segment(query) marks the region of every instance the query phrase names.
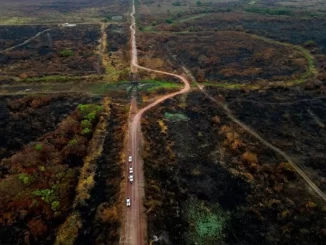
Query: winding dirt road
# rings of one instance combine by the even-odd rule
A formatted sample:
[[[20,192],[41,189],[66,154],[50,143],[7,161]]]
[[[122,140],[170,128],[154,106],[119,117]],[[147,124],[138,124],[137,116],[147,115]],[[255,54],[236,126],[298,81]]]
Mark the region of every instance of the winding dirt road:
[[[34,39],[35,39],[41,35],[42,34],[51,30],[51,28],[47,29],[37,33],[36,35],[24,41],[24,42],[14,46],[1,51],[0,50],[0,54],[4,53],[5,52],[10,51],[16,48],[24,45],[28,43]]]
[[[140,69],[152,72],[168,75],[180,79],[184,86],[181,90],[161,97],[152,103],[143,108],[137,112],[137,102],[135,97],[132,98],[131,103],[129,123],[129,140],[128,144],[130,152],[129,153],[132,157],[132,165],[134,173],[134,181],[132,185],[127,178],[126,199],[128,196],[131,200],[131,207],[128,207],[126,211],[125,227],[122,232],[120,244],[137,245],[143,245],[147,243],[147,236],[146,234],[147,230],[146,225],[147,223],[143,208],[144,188],[144,182],[143,163],[140,157],[139,151],[141,143],[141,118],[145,112],[166,100],[178,95],[188,92],[190,89],[190,85],[187,79],[182,76],[167,72],[152,69],[144,67],[138,65],[137,54],[136,39],[135,35],[136,33],[135,26],[136,26],[134,14],[135,14],[135,6],[133,1],[133,10],[131,14],[131,23],[130,27],[131,33],[131,53],[132,57],[131,62],[131,71],[135,74]],[[127,177],[129,174],[127,171]]]

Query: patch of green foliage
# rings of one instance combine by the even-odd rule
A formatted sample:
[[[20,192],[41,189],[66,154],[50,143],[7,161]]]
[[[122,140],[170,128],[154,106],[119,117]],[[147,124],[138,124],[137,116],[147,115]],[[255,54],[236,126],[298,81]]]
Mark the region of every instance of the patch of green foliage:
[[[89,113],[89,114],[85,116],[85,118],[91,121],[95,119],[96,117],[96,112],[93,112]]]
[[[91,128],[92,126],[92,124],[89,120],[85,119],[86,120],[82,120],[81,124],[82,128],[85,128],[83,129],[87,128]]]
[[[56,185],[54,185],[53,184],[52,189],[38,189],[32,192],[33,195],[39,197],[45,202],[50,205],[51,205],[51,209],[54,211],[58,211],[58,210],[60,206],[60,202],[58,201],[58,197],[56,193]]]
[[[94,121],[99,115],[103,109],[103,107],[98,105],[92,104],[79,104],[77,108],[78,108],[79,113],[80,113],[83,120],[81,121],[82,131],[81,133],[85,135],[85,134],[89,134],[92,130],[93,123]]]
[[[86,135],[90,133],[91,133],[92,130],[88,129],[90,128],[86,128],[82,130],[81,134]]]
[[[54,211],[58,211],[60,206],[60,202],[58,201],[53,201],[51,204],[51,209]]]
[[[196,244],[200,245],[213,244],[219,244],[223,241],[225,237],[224,230],[228,219],[228,215],[222,212],[221,208],[216,208],[214,211],[206,206],[204,202],[201,201],[194,198],[187,201],[186,208],[186,218],[190,224],[190,229],[187,235],[188,244]]]
[[[103,107],[99,105],[91,104],[79,104],[78,107],[77,107],[83,118],[86,119],[93,118],[93,115],[89,115],[89,114],[93,114],[95,115],[103,110]]]
[[[32,192],[32,194],[36,196],[41,197],[41,199],[47,203],[49,203],[53,201],[54,201],[54,190],[50,189],[38,189]]]
[[[246,8],[245,11],[255,13],[271,15],[291,15],[294,13],[290,10],[285,8],[273,8],[275,9],[269,8],[265,8],[249,7],[251,8]]]
[[[32,184],[31,183],[32,181],[31,176],[27,175],[29,174],[22,173],[21,175],[20,173],[18,177],[20,181],[26,185]]]
[[[36,144],[35,146],[35,150],[40,151],[43,149],[42,145],[40,144]]]
[[[73,139],[68,142],[68,146],[76,146],[78,143],[79,142],[75,139]]]
[[[73,51],[69,49],[66,49],[61,51],[60,50],[59,55],[62,57],[69,57],[74,55],[74,52]]]
[[[187,116],[181,113],[170,113],[166,112],[165,114],[164,112],[164,118],[171,121],[175,122],[180,121],[187,121],[190,119]]]

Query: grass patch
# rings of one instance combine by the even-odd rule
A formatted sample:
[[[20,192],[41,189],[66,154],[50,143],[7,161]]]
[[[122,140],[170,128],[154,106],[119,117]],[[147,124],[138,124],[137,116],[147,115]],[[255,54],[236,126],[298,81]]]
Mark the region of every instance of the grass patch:
[[[165,114],[164,112],[164,118],[167,120],[175,122],[182,121],[187,121],[190,119],[187,116],[181,113],[170,113],[166,112]]]
[[[190,244],[204,245],[209,244],[219,244],[225,238],[224,229],[226,225],[228,219],[228,215],[222,212],[222,211],[218,206],[214,211],[206,206],[205,203],[194,198],[187,201],[186,208],[186,217],[190,225],[190,229],[186,237],[188,241],[187,243]]]
[[[21,79],[20,82],[46,82],[44,83],[51,82],[64,82],[77,81],[91,79],[91,80],[95,79],[102,80],[103,78],[103,76],[95,74],[94,75],[78,76],[59,75],[52,75],[40,77],[35,77],[31,78]]]
[[[148,80],[144,80],[143,82],[142,80],[138,86],[138,88],[141,90],[152,91],[163,88],[164,89],[169,89],[182,88],[182,85],[178,83],[163,81]]]

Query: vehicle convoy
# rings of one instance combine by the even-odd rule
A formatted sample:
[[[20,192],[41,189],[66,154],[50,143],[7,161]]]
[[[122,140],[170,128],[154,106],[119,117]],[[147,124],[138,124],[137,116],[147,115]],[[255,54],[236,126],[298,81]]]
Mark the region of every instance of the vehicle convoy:
[[[126,205],[127,207],[131,206],[131,203],[130,198],[127,198],[126,201]]]

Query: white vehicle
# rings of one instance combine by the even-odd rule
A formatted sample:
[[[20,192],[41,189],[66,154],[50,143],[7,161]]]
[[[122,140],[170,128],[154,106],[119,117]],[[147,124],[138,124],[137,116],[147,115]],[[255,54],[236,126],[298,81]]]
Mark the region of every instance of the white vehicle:
[[[133,175],[131,175],[127,178],[129,178],[130,183],[132,183],[134,179],[133,180]]]
[[[132,174],[133,174],[133,168],[131,167],[129,167],[129,173]]]
[[[127,198],[126,201],[126,205],[127,207],[131,206],[131,203],[130,198]]]
[[[129,163],[132,162],[132,156],[129,156],[128,161]]]

